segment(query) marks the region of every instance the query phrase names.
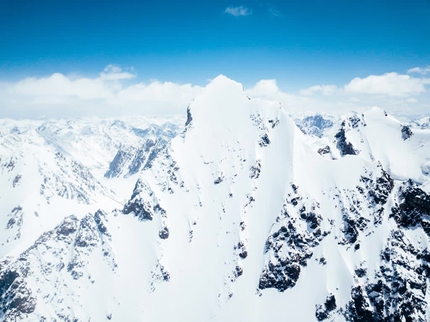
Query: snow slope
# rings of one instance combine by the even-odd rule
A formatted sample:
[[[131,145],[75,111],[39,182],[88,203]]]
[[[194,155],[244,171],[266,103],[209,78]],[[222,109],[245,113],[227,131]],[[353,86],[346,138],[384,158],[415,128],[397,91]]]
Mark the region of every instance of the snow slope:
[[[0,185],[2,189],[0,196],[0,226],[2,230],[0,237],[0,257],[12,252],[16,254],[28,247],[45,231],[53,228],[67,216],[74,214],[79,217],[89,212],[94,212],[102,205],[108,209],[112,209],[123,204],[124,200],[128,194],[117,188],[118,184],[127,191],[132,188],[134,179],[119,182],[103,177],[120,149],[138,150],[155,141],[160,147],[177,134],[177,124],[155,120],[159,125],[142,118],[131,121],[123,120],[96,120],[98,119],[31,121],[0,120]],[[152,145],[150,149],[144,150],[143,157],[156,153]],[[129,170],[116,165],[118,175]]]
[[[411,128],[379,109],[373,109],[361,115],[353,114],[341,117],[317,135],[303,133],[278,103],[247,98],[240,84],[221,75],[212,81],[188,107],[186,127],[143,168],[124,207],[100,202],[93,204],[101,209],[82,216],[68,216],[40,236],[32,246],[18,255],[3,257],[0,266],[0,320],[51,321],[175,321],[266,321],[270,320],[309,321],[319,320],[350,321],[386,320],[391,321],[427,321],[429,317],[428,300],[429,255],[427,248],[430,232],[430,199],[429,192],[430,130]]]

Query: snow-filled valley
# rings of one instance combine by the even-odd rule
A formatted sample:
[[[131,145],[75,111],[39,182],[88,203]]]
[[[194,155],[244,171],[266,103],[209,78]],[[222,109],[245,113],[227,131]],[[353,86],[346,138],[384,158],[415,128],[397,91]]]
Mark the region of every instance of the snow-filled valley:
[[[276,102],[247,97],[241,85],[221,75],[214,79],[190,104],[183,117],[164,119],[137,118],[30,121],[0,120],[0,321],[415,321],[428,321],[430,317],[430,251],[430,127],[428,117],[404,123],[380,108],[338,116],[314,114],[290,116],[287,109]]]

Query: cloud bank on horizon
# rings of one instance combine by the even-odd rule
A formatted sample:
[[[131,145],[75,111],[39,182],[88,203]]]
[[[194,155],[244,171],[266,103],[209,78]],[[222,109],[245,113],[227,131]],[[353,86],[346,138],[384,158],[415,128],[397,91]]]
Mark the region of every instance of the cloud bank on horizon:
[[[0,105],[0,118],[66,118],[95,116],[108,117],[127,115],[166,115],[183,114],[188,105],[202,90],[204,85],[182,84],[154,80],[147,83],[133,81],[137,75],[133,68],[124,69],[118,66],[110,64],[96,77],[68,76],[58,73],[39,78],[30,77],[14,82],[0,82],[0,94],[2,98]],[[362,78],[357,77],[343,85],[316,85],[294,92],[279,88],[276,79],[262,79],[253,86],[245,89],[246,94],[253,98],[260,98],[279,101],[285,110],[292,114],[311,111],[333,113],[345,113],[354,110],[359,111],[378,106],[398,115],[430,115],[430,78],[425,77],[430,71],[430,66],[410,68],[406,74],[391,72],[380,75],[372,75]]]

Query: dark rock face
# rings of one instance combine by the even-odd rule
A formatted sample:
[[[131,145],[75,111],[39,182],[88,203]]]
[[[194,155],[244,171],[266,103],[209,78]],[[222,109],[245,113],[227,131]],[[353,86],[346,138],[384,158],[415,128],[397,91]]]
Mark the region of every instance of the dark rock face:
[[[347,121],[349,123],[348,125],[352,128],[358,128],[360,125],[365,126],[367,125],[364,119],[364,115],[361,115],[361,117],[358,115],[354,115],[350,117],[349,117]]]
[[[75,241],[75,245],[82,248],[89,247],[94,247],[96,246],[98,241],[94,236],[95,230],[94,232],[93,221],[94,219],[90,216],[86,216],[80,221],[78,234],[76,236]]]
[[[382,215],[384,211],[384,207],[394,187],[394,181],[386,171],[379,164],[378,168],[380,169],[380,173],[375,179],[375,175],[365,170],[365,175],[362,175],[360,179],[360,185],[357,186],[358,193],[366,198],[366,205],[368,209],[372,210],[373,214],[373,222],[375,226],[382,223]],[[364,205],[356,204],[358,205],[354,205],[354,210],[361,212]]]
[[[143,191],[149,189],[145,183],[140,179],[139,178],[136,182],[135,186],[133,190],[132,196],[131,196],[130,200],[134,199]],[[152,192],[151,192],[149,196],[152,196]]]
[[[382,169],[381,174],[381,176],[376,179],[376,183],[374,184],[374,188],[369,190],[369,196],[376,204],[383,205],[385,204],[387,200],[389,195],[394,187],[394,182],[393,180],[386,171]]]
[[[401,132],[402,136],[402,139],[405,140],[410,139],[413,134],[413,133],[410,127],[408,126],[402,126]]]
[[[64,274],[69,274],[75,281],[87,274],[86,268],[89,262],[90,254],[96,251],[100,251],[106,264],[114,271],[116,266],[110,247],[106,241],[110,239],[110,235],[107,229],[105,214],[100,211],[94,215],[88,214],[80,220],[74,216],[69,216],[60,224],[52,230],[45,233],[37,239],[33,245],[11,262],[7,260],[0,262],[0,319],[7,321],[29,320],[28,314],[33,313],[37,303],[36,296],[32,290],[37,287],[38,299],[44,299],[49,298],[52,303],[61,303],[64,299],[60,298],[62,293],[49,294],[50,290],[46,288],[46,281],[53,282],[55,286],[68,288],[64,279],[69,280]],[[66,314],[60,307],[55,313],[63,320],[68,320],[73,313],[69,307],[70,312]],[[39,316],[41,321],[47,320],[43,316]],[[31,284],[26,281],[31,278]],[[54,310],[58,309],[53,305]]]
[[[344,226],[342,232],[344,233],[345,239],[344,239],[346,243],[350,244],[354,244],[357,240],[359,233],[359,229],[363,231],[367,224],[365,218],[361,217],[356,220],[355,220],[344,215],[343,218],[344,222]]]
[[[189,107],[187,107],[187,119],[185,125],[185,126],[189,126],[187,125],[191,124],[192,120],[193,120],[191,112]]]
[[[364,127],[367,125],[364,119],[364,116],[355,115],[350,117],[342,122],[339,130],[335,136],[336,142],[337,140],[336,146],[339,151],[342,157],[346,155],[358,155],[360,151],[354,148],[354,146],[347,140],[346,135],[347,132],[360,127]]]
[[[148,169],[152,167],[152,164],[156,157],[165,150],[168,143],[168,141],[160,138],[154,142],[152,147],[148,151],[148,145],[153,144],[147,141],[143,153],[141,148],[139,151],[141,155],[136,155],[132,163],[129,168],[129,176],[138,172],[138,171]],[[142,162],[142,158],[143,157],[139,156],[144,154],[148,155],[147,156],[146,161]],[[174,137],[172,136],[170,139]]]
[[[140,193],[144,191],[148,191],[149,187],[139,179],[136,183],[130,200],[124,205],[123,212],[125,214],[129,214],[133,212],[135,216],[139,218],[139,220],[143,221],[148,220],[153,220],[153,215],[152,208],[150,202],[144,200],[140,197]],[[153,194],[151,190],[149,193],[149,198]]]
[[[367,299],[363,294],[362,286],[356,286],[351,291],[351,296],[352,300],[348,304],[346,308],[345,317],[346,321],[362,322],[369,321],[375,321]]]
[[[157,263],[155,267],[152,271],[152,275],[150,283],[150,288],[151,292],[154,292],[158,283],[167,282],[169,282],[170,278],[170,273],[166,270],[165,266],[160,263],[160,261],[157,261]]]
[[[18,160],[14,157],[11,157],[9,160],[1,164],[0,165],[1,168],[8,171],[9,172],[13,171],[16,165],[17,161]],[[1,158],[0,161],[2,161]]]
[[[401,185],[396,194],[397,202],[390,215],[398,225],[398,230],[392,230],[381,253],[381,264],[375,272],[369,272],[364,262],[354,270],[356,283],[351,290],[351,299],[345,307],[329,311],[325,305],[316,305],[315,317],[320,321],[329,319],[335,314],[340,314],[348,321],[426,321],[427,304],[426,296],[430,274],[430,255],[425,245],[414,246],[404,233],[404,229],[422,229],[429,237],[430,201],[430,196],[410,180]],[[367,172],[362,176],[356,193],[347,197],[342,191],[344,201],[351,200],[340,205],[344,216],[344,239],[341,243],[355,245],[354,249],[359,249],[358,239],[361,233],[369,231],[367,227],[378,226],[381,222],[381,214],[389,197],[393,193],[394,181],[380,166],[380,175],[375,175]],[[364,210],[374,210],[374,221],[363,215]],[[355,197],[365,196],[364,203]]]
[[[352,288],[351,293],[351,300],[343,310],[339,310],[344,316],[347,321],[426,321],[427,304],[425,300],[430,269],[429,264],[430,257],[427,249],[420,250],[415,248],[406,237],[401,230],[393,230],[387,242],[386,248],[381,254],[381,265],[375,276],[377,280],[373,283],[369,282],[364,286],[358,285]]]
[[[123,212],[124,214],[128,214],[132,213],[141,221],[152,220],[156,213],[165,218],[166,212],[157,201],[155,197],[154,193],[146,183],[139,179],[137,181],[130,200],[124,205]]]
[[[367,274],[367,270],[364,268],[359,268],[355,269],[355,275],[360,278],[366,276]]]
[[[237,267],[236,265],[235,270],[233,274],[236,279],[241,276],[243,275],[243,271],[242,267],[238,266]]]
[[[19,184],[22,177],[20,174],[17,174],[14,179],[12,183],[13,188],[16,188]]]
[[[139,220],[143,221],[147,220],[151,220],[153,219],[153,215],[152,210],[149,203],[144,201],[140,198],[136,198],[131,201],[127,202],[123,209],[123,213],[125,214],[129,214],[133,212],[135,216],[139,218]]]
[[[6,271],[2,276],[0,280],[0,294],[3,294],[12,284],[19,275],[17,272],[13,271]]]
[[[426,234],[430,237],[430,195],[427,194],[417,186],[409,179],[400,189],[399,192],[399,204],[392,208],[392,214],[389,216],[394,218],[399,227],[408,228],[422,227]]]
[[[240,258],[243,259],[247,258],[248,254],[246,247],[243,241],[240,241],[234,248],[234,249],[237,253]]]
[[[6,226],[6,229],[12,229],[16,228],[17,232],[17,234],[16,238],[20,238],[20,231],[23,220],[23,211],[22,207],[18,206],[19,207],[14,207],[10,213],[6,216],[10,218],[9,219]]]
[[[63,235],[68,237],[70,235],[75,233],[77,229],[76,224],[77,219],[75,216],[71,216],[62,222],[58,228],[56,229],[56,233],[59,235]]]
[[[342,225],[340,226],[340,230],[343,234],[342,238],[338,242],[339,245],[354,246],[356,250],[360,247],[356,244],[360,235],[361,234],[368,230],[372,222],[372,214],[366,208],[365,199],[354,191],[346,190],[342,190],[337,193],[336,196],[339,200],[339,206],[342,216]],[[371,204],[370,206],[369,206],[372,211]]]
[[[356,150],[355,150],[353,146],[350,142],[347,141],[345,134],[345,129],[341,128],[337,134],[335,136],[336,140],[337,138],[337,143],[336,147],[337,147],[341,154],[341,156],[350,155],[356,155],[360,152]]]
[[[260,277],[259,285],[259,289],[274,288],[281,292],[285,291],[286,289],[294,287],[300,275],[301,267],[307,266],[307,262],[313,255],[313,248],[319,244],[323,238],[327,236],[329,232],[322,232],[320,225],[322,220],[321,215],[317,214],[318,204],[302,198],[298,193],[298,187],[292,185],[293,192],[286,201],[277,222],[283,224],[275,232],[270,235],[266,242],[265,249],[265,253],[270,253],[271,260],[266,264]],[[297,216],[291,216],[286,209],[290,209],[291,213],[296,212]]]
[[[217,177],[214,181],[215,186],[216,185],[221,183],[222,182],[224,178],[221,176]]]
[[[328,154],[332,151],[331,150],[329,146],[325,146],[325,147],[318,149],[318,151],[317,152],[321,155]]]
[[[271,123],[271,127],[274,128],[279,125],[280,122],[278,118],[274,119],[269,119],[268,121],[270,125]]]
[[[106,213],[100,210],[99,210],[95,213],[94,218],[95,223],[96,221],[97,227],[99,232],[108,236],[110,236],[104,223],[104,221],[107,215]]]
[[[335,296],[331,293],[327,298],[324,304],[325,305],[317,305],[315,315],[318,321],[322,321],[327,319],[331,317],[331,312],[335,310],[337,308]]]
[[[257,160],[255,164],[255,165],[250,168],[250,178],[252,179],[256,179],[260,176],[261,168],[261,160]]]
[[[160,231],[159,233],[159,237],[162,239],[167,239],[169,236],[169,229],[167,227],[163,227]]]
[[[179,174],[178,172],[180,168],[177,165],[176,161],[172,160],[170,160],[170,163],[167,172],[168,177],[171,183],[178,185],[183,189],[184,183],[183,181],[179,182],[178,178]],[[171,194],[173,191],[170,186],[168,189]],[[221,181],[223,180],[223,176],[222,173],[220,175]]]
[[[259,289],[271,288],[275,288],[279,291],[282,292],[289,288],[294,287],[299,277],[301,268],[299,264],[289,261],[280,261],[279,265],[275,265],[270,262],[263,272],[259,282]]]
[[[81,219],[80,221],[76,221],[77,229],[72,242],[73,248],[73,254],[72,258],[67,265],[67,270],[75,281],[85,275],[85,268],[88,263],[88,256],[93,252],[97,250],[102,251],[105,260],[114,271],[116,266],[110,247],[106,242],[112,238],[106,227],[106,220],[105,215],[102,211],[98,211],[93,215],[89,214]]]
[[[344,245],[354,246],[356,251],[361,247],[358,243],[360,234],[371,234],[373,226],[377,226],[381,224],[384,211],[384,206],[387,202],[388,198],[394,187],[394,182],[387,172],[379,166],[380,173],[376,174],[365,170],[364,174],[361,176],[360,181],[355,190],[347,190],[339,191],[336,195],[339,200],[339,207],[342,213],[343,225],[341,230],[344,235],[342,239],[337,243]]]
[[[337,308],[335,296],[331,294],[332,295],[328,296],[324,305],[325,305],[326,310],[331,311],[332,311]]]
[[[261,147],[265,147],[269,145],[271,141],[270,140],[267,134],[268,133],[263,133],[265,134],[261,135],[259,142],[259,146]]]
[[[36,300],[33,296],[24,279],[17,271],[11,270],[0,272],[0,312],[0,316],[4,314],[5,321],[11,321],[24,319],[26,315],[33,312],[36,306]]]

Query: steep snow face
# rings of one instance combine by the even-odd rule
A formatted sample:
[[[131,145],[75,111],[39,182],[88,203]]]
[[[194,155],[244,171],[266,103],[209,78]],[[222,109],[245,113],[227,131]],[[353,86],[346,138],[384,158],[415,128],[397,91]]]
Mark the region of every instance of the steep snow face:
[[[34,244],[18,256],[4,257],[0,267],[0,319],[38,321],[45,319],[86,321],[90,319],[120,321],[139,320],[160,321],[183,320],[251,321],[278,320],[281,316],[293,321],[332,320],[336,321],[403,320],[425,321],[429,319],[428,300],[429,255],[427,249],[430,233],[430,191],[428,170],[430,131],[406,127],[380,109],[342,117],[324,130],[321,136],[305,135],[277,103],[260,100],[250,100],[244,93],[241,85],[220,75],[210,83],[189,106],[185,129],[143,167],[129,199],[123,207],[110,211],[110,205],[98,204],[103,210],[80,216],[69,216],[41,236]]]

